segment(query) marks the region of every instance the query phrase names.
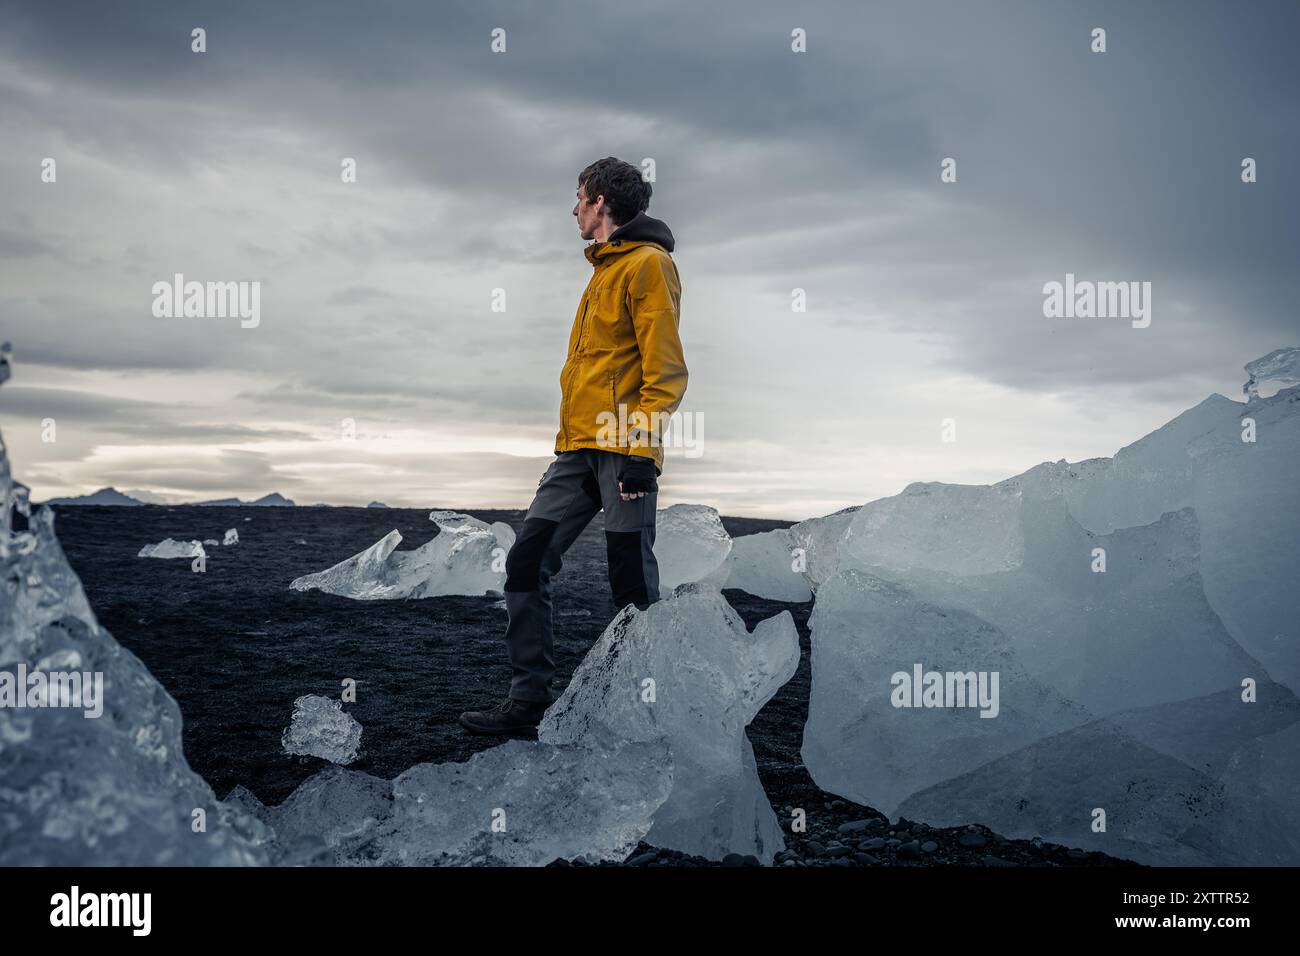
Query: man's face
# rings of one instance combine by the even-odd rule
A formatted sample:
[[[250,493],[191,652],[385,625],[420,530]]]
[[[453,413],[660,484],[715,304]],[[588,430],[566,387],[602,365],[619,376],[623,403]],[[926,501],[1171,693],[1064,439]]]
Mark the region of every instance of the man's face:
[[[577,188],[577,202],[572,212],[577,219],[580,232],[582,238],[588,240],[595,238],[595,231],[604,210],[604,196],[599,197],[595,203],[589,203],[584,183]]]

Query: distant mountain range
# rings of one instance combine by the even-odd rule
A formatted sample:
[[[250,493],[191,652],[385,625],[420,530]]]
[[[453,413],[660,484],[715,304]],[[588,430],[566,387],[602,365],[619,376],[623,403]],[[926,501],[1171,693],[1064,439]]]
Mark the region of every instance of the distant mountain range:
[[[64,505],[135,506],[162,502],[146,502],[110,487],[106,487],[88,495],[50,499],[46,504]],[[243,506],[286,507],[294,506],[295,502],[277,493],[271,493],[252,501],[244,501],[237,498],[229,498],[178,504],[192,504],[196,506]]]
[[[46,504],[67,505],[103,505],[126,506],[139,506],[145,504],[144,502],[118,491],[111,487],[106,487],[88,495],[50,499]]]
[[[250,501],[244,501],[237,498],[229,498],[204,501],[193,503],[199,506],[272,506],[289,507],[294,506],[295,502],[277,493],[270,493],[258,499]]]

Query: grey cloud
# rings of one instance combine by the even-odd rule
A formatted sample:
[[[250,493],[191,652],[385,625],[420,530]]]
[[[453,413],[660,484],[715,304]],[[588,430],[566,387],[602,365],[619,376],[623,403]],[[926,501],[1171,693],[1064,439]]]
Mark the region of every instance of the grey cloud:
[[[204,406],[196,404],[149,402],[69,389],[47,388],[7,384],[0,396],[5,415],[19,421],[28,419],[37,424],[47,417],[59,422],[93,426],[101,439],[116,436],[146,439],[151,443],[168,441],[221,443],[278,440],[315,440],[311,433],[295,429],[250,426],[233,423],[178,422],[177,418],[186,414],[203,416]]]
[[[655,157],[659,176],[652,208],[678,235],[688,356],[705,368],[751,369],[760,388],[762,344],[745,341],[749,316],[711,316],[700,302],[753,302],[787,312],[790,288],[806,287],[811,310],[783,331],[784,377],[845,389],[825,372],[893,335],[926,345],[935,364],[915,376],[960,376],[1123,415],[1128,397],[1192,404],[1232,367],[1298,337],[1300,190],[1287,165],[1299,144],[1293,42],[1300,15],[1294,3],[1260,0],[1245,17],[1228,5],[1196,1],[1080,5],[814,2],[794,8],[678,1],[648,7],[486,3],[453,13],[415,1],[373,10],[336,0],[316,3],[232,4],[195,11],[165,3],[8,6],[0,54],[31,80],[5,86],[0,121],[26,149],[61,139],[124,182],[154,181],[161,195],[199,204],[195,220],[175,222],[176,236],[207,236],[214,261],[232,251],[258,266],[279,309],[251,336],[216,325],[143,322],[148,297],[121,283],[166,269],[169,235],[103,239],[126,212],[107,204],[77,230],[75,203],[44,194],[57,226],[21,193],[0,239],[3,327],[27,361],[71,370],[239,372],[263,377],[220,411],[234,422],[246,401],[308,419],[326,408],[380,412],[415,425],[441,414],[492,425],[553,423],[564,340],[587,268],[568,213],[576,171],[597,156]],[[1151,330],[1042,318],[1041,285],[1070,271],[1083,278],[1152,280],[1156,310]],[[228,174],[289,167],[304,173],[266,200],[287,229],[274,238],[228,225],[262,212],[251,198],[224,205],[206,200],[205,185]],[[337,156],[357,155],[361,181],[403,191],[419,215],[374,205],[363,189],[344,202],[315,195],[316,176],[337,178]],[[475,312],[474,285],[509,288],[510,314]],[[40,291],[32,266],[66,278],[67,292]],[[1109,53],[1088,53],[1088,31],[1099,23],[1109,29]],[[188,52],[196,15],[209,30],[209,54]],[[1242,155],[1260,160],[1260,182],[1247,187],[1237,173]],[[798,406],[771,424],[775,434],[800,434]],[[470,303],[447,301],[437,281],[455,275]],[[488,31],[506,26],[510,52],[489,54]],[[808,29],[809,54],[788,52],[794,25]],[[958,183],[939,183],[939,159],[957,159]],[[827,357],[826,341],[853,344]]]

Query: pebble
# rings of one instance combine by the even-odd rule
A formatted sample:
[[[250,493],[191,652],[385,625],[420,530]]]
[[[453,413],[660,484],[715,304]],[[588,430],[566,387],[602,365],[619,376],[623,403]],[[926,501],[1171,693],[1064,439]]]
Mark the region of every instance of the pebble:
[[[743,855],[736,853],[728,853],[723,858],[721,862],[724,867],[734,867],[761,866],[761,862],[753,855]]]
[[[868,865],[879,865],[879,859],[872,855],[864,852],[858,852],[854,854],[854,858],[858,863]]]
[[[826,849],[824,845],[816,841],[809,841],[804,845],[810,854],[820,857],[825,855]]]
[[[841,824],[837,829],[838,834],[850,834],[859,833],[879,825],[879,821],[875,819],[864,819]]]
[[[833,858],[845,857],[854,852],[852,848],[847,846],[840,845],[829,848],[826,852],[826,856]]]
[[[983,864],[987,866],[1016,866],[1017,864],[993,855],[986,854],[982,860]]]
[[[977,831],[966,831],[961,833],[958,839],[959,844],[964,847],[979,848],[986,846],[988,842],[987,838],[981,833]]]
[[[920,845],[921,852],[929,854],[934,853],[938,848],[938,844],[934,841],[927,841]]]
[[[657,853],[652,851],[638,855],[627,860],[625,865],[632,866],[642,866],[654,861],[657,857]]]
[[[886,845],[886,840],[880,837],[875,837],[858,844],[858,849],[862,851],[875,850],[882,848]]]
[[[917,841],[913,840],[902,844],[897,847],[895,853],[896,857],[900,859],[919,859],[921,854],[921,844]]]

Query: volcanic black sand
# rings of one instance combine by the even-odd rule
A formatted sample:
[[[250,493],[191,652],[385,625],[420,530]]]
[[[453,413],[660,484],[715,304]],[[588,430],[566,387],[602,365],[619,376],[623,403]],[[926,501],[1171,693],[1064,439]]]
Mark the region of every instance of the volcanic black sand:
[[[279,744],[297,696],[338,697],[344,677],[357,680],[357,701],[346,708],[363,726],[362,753],[350,768],[390,779],[419,762],[461,762],[505,739],[467,735],[456,722],[460,712],[498,704],[508,688],[509,673],[501,637],[507,616],[494,597],[444,597],[407,601],[361,601],[287,588],[293,578],[328,567],[368,547],[396,527],[405,538],[398,549],[418,548],[437,533],[425,509],[152,506],[116,507],[58,506],[56,531],[101,623],[142,661],[180,704],[186,758],[221,797],[242,783],[267,804],[276,804],[327,762],[285,755]],[[773,602],[731,589],[723,593],[749,626],[788,608],[799,630],[802,656],[797,672],[748,728],[764,789],[784,824],[795,807],[807,811],[808,832],[788,835],[781,865],[1132,865],[1103,855],[1033,841],[1005,840],[971,820],[971,826],[940,830],[904,820],[892,827],[879,813],[822,791],[811,781],[799,755],[810,691],[808,616],[813,605]],[[607,587],[602,519],[597,517],[568,553],[555,583],[557,696],[615,612]],[[235,547],[210,547],[206,573],[194,573],[188,560],[137,559],[140,547],[166,539],[219,539],[233,526],[241,538]],[[693,865],[704,861],[642,845],[628,860],[629,865]],[[732,537],[788,526],[791,522],[723,517]],[[474,511],[483,521],[501,520],[520,530],[523,511]]]

